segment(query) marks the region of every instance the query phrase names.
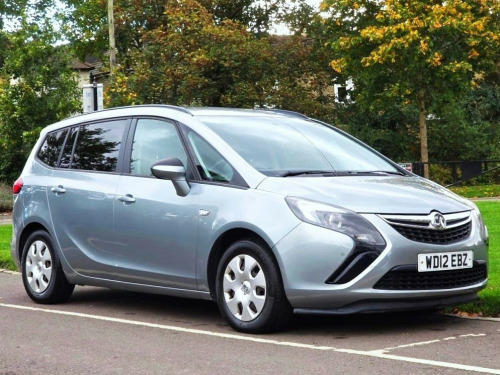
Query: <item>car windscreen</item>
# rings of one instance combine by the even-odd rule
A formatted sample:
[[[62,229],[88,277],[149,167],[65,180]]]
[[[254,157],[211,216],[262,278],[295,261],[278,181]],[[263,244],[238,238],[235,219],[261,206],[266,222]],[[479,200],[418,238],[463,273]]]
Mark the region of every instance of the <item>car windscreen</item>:
[[[277,116],[199,116],[200,120],[216,133],[251,165],[260,172],[270,176],[291,175],[295,172],[335,172],[336,174],[381,172],[401,174],[393,165],[379,156],[368,148],[329,126],[310,120]]]

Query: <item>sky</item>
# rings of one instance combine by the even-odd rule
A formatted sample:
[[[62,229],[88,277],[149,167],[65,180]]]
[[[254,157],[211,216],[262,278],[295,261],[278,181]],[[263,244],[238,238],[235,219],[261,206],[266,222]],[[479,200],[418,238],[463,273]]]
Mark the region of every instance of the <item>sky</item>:
[[[273,30],[271,30],[271,33],[279,35],[288,35],[290,34],[290,30],[284,25],[280,24],[276,24]],[[323,0],[305,0],[305,2],[313,7],[317,10],[319,9],[319,6],[322,1]],[[292,3],[289,0],[288,3]]]
[[[273,30],[271,32],[280,35],[285,35],[290,34],[290,32],[287,27],[283,25],[277,24]],[[5,20],[4,28],[7,30],[11,30],[15,29],[18,25],[14,22],[10,22],[12,21]],[[316,9],[318,9],[320,4],[323,0],[305,0],[306,3],[312,6]],[[58,5],[58,3],[60,7],[62,5],[56,0],[55,5],[52,9],[52,13],[55,13],[57,9]],[[291,1],[287,1],[291,4],[293,2]],[[49,17],[52,15],[48,14],[47,16]]]

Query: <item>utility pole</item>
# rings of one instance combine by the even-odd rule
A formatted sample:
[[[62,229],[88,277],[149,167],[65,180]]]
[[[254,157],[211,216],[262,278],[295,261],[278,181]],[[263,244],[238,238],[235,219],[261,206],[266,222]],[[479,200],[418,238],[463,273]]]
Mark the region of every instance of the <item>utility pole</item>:
[[[116,64],[116,49],[115,42],[114,21],[113,0],[108,0],[108,15],[109,37],[109,45],[110,51],[109,49],[110,63],[110,73],[112,74],[114,71]]]

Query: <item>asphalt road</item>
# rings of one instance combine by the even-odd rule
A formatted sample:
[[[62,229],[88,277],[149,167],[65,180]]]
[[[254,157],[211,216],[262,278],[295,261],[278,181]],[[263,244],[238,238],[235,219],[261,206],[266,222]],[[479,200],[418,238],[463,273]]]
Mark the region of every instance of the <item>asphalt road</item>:
[[[297,317],[288,331],[270,335],[242,335],[230,329],[221,318],[215,303],[78,286],[71,298],[66,304],[46,306],[33,303],[24,292],[20,275],[0,273],[0,375],[30,374],[302,374],[450,374],[483,373],[500,374],[500,321],[471,320],[433,314],[362,315],[346,317]]]

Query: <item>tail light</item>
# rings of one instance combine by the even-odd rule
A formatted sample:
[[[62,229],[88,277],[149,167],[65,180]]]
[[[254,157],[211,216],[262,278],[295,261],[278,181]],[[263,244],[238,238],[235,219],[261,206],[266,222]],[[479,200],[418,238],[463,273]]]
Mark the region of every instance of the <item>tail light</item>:
[[[23,182],[21,178],[19,178],[14,182],[13,189],[12,187],[13,194],[18,194],[21,190],[23,186]]]

